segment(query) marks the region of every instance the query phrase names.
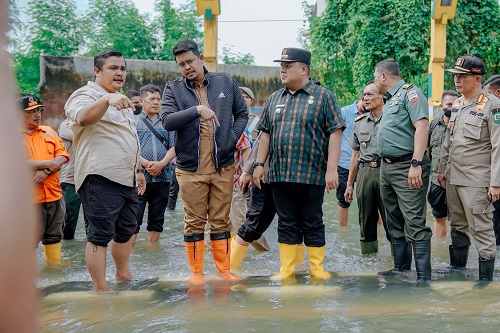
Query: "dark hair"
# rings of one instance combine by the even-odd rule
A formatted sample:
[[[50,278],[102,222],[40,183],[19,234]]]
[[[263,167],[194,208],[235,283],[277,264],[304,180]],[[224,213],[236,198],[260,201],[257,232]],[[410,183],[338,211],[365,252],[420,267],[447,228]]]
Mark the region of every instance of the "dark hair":
[[[99,71],[101,71],[104,64],[107,58],[114,56],[123,58],[123,54],[119,52],[114,50],[103,50],[96,54],[94,58],[94,67],[98,68]],[[125,58],[124,60],[125,64],[126,64]]]
[[[399,77],[400,73],[399,66],[396,60],[392,59],[387,59],[378,63],[375,67],[375,71],[381,71],[391,75]]]
[[[140,88],[140,94],[141,98],[145,97],[147,96],[147,92],[152,93],[152,94],[156,92],[160,93],[161,96],[160,88],[157,86],[152,84],[148,84]]]
[[[374,84],[375,82],[373,80],[368,82],[365,84],[365,87],[371,84]]]
[[[136,90],[129,90],[125,92],[125,96],[129,98],[130,99],[135,96],[140,96],[140,93]]]
[[[491,76],[484,84],[484,86],[489,85],[494,88],[496,89],[500,89],[500,75],[498,74]]]
[[[200,52],[197,44],[193,41],[189,39],[184,39],[176,44],[173,49],[173,52],[174,60],[176,56],[186,52],[192,51],[194,55],[199,56]]]
[[[457,92],[454,90],[447,90],[445,91],[444,91],[442,95],[441,100],[446,96],[452,96],[457,97],[459,96],[458,92]]]

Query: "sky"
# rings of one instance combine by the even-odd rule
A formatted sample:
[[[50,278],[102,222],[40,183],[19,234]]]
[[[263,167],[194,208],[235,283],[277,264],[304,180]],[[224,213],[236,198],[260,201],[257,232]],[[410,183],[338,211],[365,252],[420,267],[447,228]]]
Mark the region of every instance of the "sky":
[[[305,15],[302,6],[303,0],[220,0],[221,8],[221,14],[219,18],[219,54],[223,46],[232,46],[232,52],[245,54],[249,53],[253,55],[257,65],[266,66],[277,66],[272,60],[280,58],[281,50],[286,47],[300,47],[297,37],[304,26]],[[141,13],[154,13],[154,0],[132,0]],[[88,5],[88,0],[75,0],[80,10],[84,11]],[[175,8],[187,0],[171,0]],[[25,6],[28,0],[17,0],[20,9]],[[314,4],[316,0],[304,0],[309,4]]]

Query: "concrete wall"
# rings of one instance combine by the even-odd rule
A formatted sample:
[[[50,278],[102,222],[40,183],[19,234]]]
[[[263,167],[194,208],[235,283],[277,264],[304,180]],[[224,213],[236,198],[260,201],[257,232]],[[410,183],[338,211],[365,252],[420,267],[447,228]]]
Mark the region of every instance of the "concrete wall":
[[[39,86],[42,99],[45,105],[45,110],[42,116],[42,123],[57,129],[61,121],[65,118],[64,109],[64,104],[73,91],[86,84],[88,80],[93,80],[93,58],[87,57],[69,57],[41,56],[41,80]],[[279,67],[250,66],[234,65],[219,65],[219,71],[229,73],[240,86],[250,87],[255,94],[254,106],[263,106],[269,95],[276,90],[282,87],[279,75]],[[158,85],[163,92],[165,83],[180,76],[180,72],[175,62],[138,60],[127,60],[127,80],[123,90],[126,91],[132,89],[139,90],[141,86],[150,83]]]

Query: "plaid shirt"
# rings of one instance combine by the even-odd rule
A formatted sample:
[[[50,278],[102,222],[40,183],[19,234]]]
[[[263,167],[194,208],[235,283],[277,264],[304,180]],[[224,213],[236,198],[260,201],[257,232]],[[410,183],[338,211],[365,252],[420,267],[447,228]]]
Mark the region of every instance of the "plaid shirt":
[[[334,95],[325,88],[315,85],[310,81],[292,95],[287,88],[283,88],[273,93],[267,100],[258,129],[270,134],[270,165],[269,182],[290,182],[317,185],[325,185],[325,175],[327,166],[329,135],[337,130],[345,128],[340,109]]]

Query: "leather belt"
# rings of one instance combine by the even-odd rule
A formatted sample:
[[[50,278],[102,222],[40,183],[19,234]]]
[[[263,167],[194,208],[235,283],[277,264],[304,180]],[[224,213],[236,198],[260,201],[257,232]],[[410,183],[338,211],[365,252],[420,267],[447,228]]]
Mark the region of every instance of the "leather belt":
[[[380,167],[380,161],[372,161],[370,162],[360,162],[360,167],[365,167],[376,168]]]
[[[389,164],[393,163],[410,161],[412,158],[413,154],[409,154],[398,157],[384,157],[381,159],[385,160],[383,161]]]

